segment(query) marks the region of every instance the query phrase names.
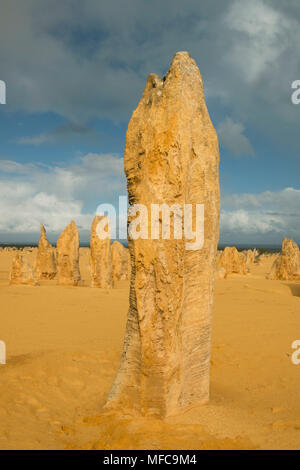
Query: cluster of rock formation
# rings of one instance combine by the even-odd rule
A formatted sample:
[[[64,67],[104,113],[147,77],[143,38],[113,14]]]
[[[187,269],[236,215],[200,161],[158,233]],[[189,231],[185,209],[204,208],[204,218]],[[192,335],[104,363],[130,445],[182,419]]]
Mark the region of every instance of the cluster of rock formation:
[[[222,251],[218,251],[217,258],[217,267],[215,275],[215,279],[226,279],[228,275],[233,274],[237,274],[244,275],[248,273],[250,269],[253,264],[258,262],[258,257],[259,253],[256,249],[252,250],[247,250],[243,252],[239,252],[236,247],[227,247]]]
[[[10,275],[10,284],[37,285],[39,280],[50,280],[56,278],[56,263],[54,250],[47,238],[45,227],[41,224],[41,236],[39,242],[35,265],[34,269],[31,265],[30,262],[17,252],[16,256],[13,260]],[[28,247],[23,249],[23,253],[32,253],[33,249]]]
[[[121,365],[107,403],[108,407],[132,407],[143,413],[165,416],[207,401],[209,396],[210,337],[213,296],[213,284],[219,229],[219,215],[218,140],[206,107],[201,76],[195,61],[185,52],[175,54],[165,79],[153,74],[149,76],[142,98],[133,114],[126,133],[125,166],[130,204],[143,204],[151,214],[150,204],[205,204],[205,238],[203,249],[187,250],[186,239],[134,239],[129,235],[129,245],[131,260],[131,271],[130,304]]]
[[[217,266],[217,274],[220,270],[226,273],[225,277],[230,274],[234,273],[239,274],[243,274],[243,275],[247,273],[246,263],[246,259],[244,254],[239,252],[236,247],[229,247],[229,246],[224,249],[219,258]]]
[[[10,277],[10,284],[19,284],[38,285],[37,281],[57,279],[59,285],[77,286],[81,284],[81,278],[79,264],[79,235],[78,228],[73,220],[65,229],[60,236],[57,242],[56,251],[47,238],[45,227],[41,224],[41,235],[38,246],[34,270],[28,260],[21,256],[16,249],[10,250],[5,248],[5,251],[16,251],[17,254],[13,261]],[[103,239],[97,235],[97,227],[105,218],[101,216],[96,216],[93,221],[91,231],[90,255],[91,273],[91,283],[92,287],[104,288],[111,288],[115,282],[129,279],[130,267],[130,263],[129,250],[120,243],[116,241],[111,245],[109,236]],[[24,248],[23,253],[32,253],[32,248]]]
[[[117,282],[128,279],[130,270],[130,292],[128,318],[120,368],[108,398],[107,407],[131,408],[140,413],[164,417],[206,402],[209,398],[210,343],[214,277],[224,279],[231,274],[245,275],[257,258],[257,251],[240,252],[234,247],[227,247],[217,255],[219,231],[219,184],[218,167],[219,161],[218,140],[206,107],[201,75],[195,62],[186,51],[174,55],[168,74],[163,79],[153,73],[149,76],[143,95],[130,121],[126,137],[125,168],[130,204],[142,204],[150,215],[152,204],[201,205],[205,206],[205,235],[203,247],[189,250],[186,233],[181,239],[164,239],[161,234],[156,238],[134,238],[129,232],[129,251],[117,241],[110,245],[110,237],[100,237],[98,230],[109,223],[105,216],[95,216],[91,230],[90,253],[92,286],[109,289]],[[64,230],[57,241],[56,257],[42,225],[35,270],[18,253],[13,261],[9,283],[37,285],[37,280],[57,278],[58,284],[76,286],[81,282],[79,266],[79,232],[73,220]],[[285,239],[279,256],[272,268],[269,279],[300,279],[300,255],[298,245],[292,240]],[[158,222],[162,230],[161,217]]]
[[[3,246],[5,247],[0,247],[0,251],[3,252],[8,252],[8,253],[12,252],[16,252],[17,250],[17,248],[8,246]]]
[[[298,246],[296,242],[291,239],[285,238],[282,243],[281,251],[279,255],[275,261],[267,278],[271,280],[300,280],[300,251]]]

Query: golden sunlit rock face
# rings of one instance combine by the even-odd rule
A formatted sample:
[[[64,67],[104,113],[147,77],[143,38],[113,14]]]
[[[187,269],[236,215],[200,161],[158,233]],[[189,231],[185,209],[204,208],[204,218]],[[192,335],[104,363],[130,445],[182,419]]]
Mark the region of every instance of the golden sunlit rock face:
[[[45,227],[41,224],[41,236],[39,242],[35,270],[36,277],[40,280],[47,280],[54,279],[56,275],[56,269],[55,254],[52,246],[48,240],[46,234]]]
[[[98,224],[102,221],[106,222],[107,217],[101,216],[96,216],[93,221],[91,229],[91,239],[90,243],[91,255],[91,269],[92,287],[96,287],[110,289],[112,286],[112,257],[111,252],[110,237],[103,239],[99,238],[97,231]]]
[[[71,285],[75,286],[80,284],[81,279],[79,267],[79,235],[77,227],[73,220],[64,230],[58,239],[57,243],[56,252],[57,274],[58,284],[63,285]]]
[[[281,253],[275,261],[271,269],[270,273],[267,277],[271,280],[300,280],[300,253],[299,248],[296,242],[291,239],[285,238],[282,243]]]
[[[112,256],[112,271],[113,283],[121,280],[128,280],[130,273],[130,259],[129,250],[123,246],[120,242],[114,241],[111,246]]]
[[[166,77],[161,78],[153,73],[149,76],[142,98],[132,116],[127,130],[125,153],[125,168],[130,204],[144,204],[150,210],[151,204],[205,204],[205,233],[203,249],[187,250],[186,239],[162,239],[161,235],[156,239],[134,239],[129,236],[129,246],[131,258],[131,273],[130,303],[123,354],[119,371],[108,399],[107,407],[131,408],[140,413],[164,417],[178,412],[196,404],[206,403],[209,398],[209,378],[211,319],[213,299],[213,287],[217,246],[219,235],[219,185],[218,166],[219,162],[218,139],[206,108],[202,79],[197,65],[187,52],[179,52],[174,57]]]
[[[246,266],[249,267],[255,262],[256,256],[255,252],[256,251],[248,249],[245,254],[246,258],[245,257],[246,262]]]
[[[17,253],[13,260],[9,277],[9,281],[10,285],[29,285],[34,286],[39,285],[35,277],[33,268],[27,260]]]
[[[246,262],[246,258],[243,253],[239,253],[236,247],[225,247],[224,251],[220,255],[217,266],[219,271],[223,267],[225,270],[227,275],[232,273],[241,274],[247,274]]]

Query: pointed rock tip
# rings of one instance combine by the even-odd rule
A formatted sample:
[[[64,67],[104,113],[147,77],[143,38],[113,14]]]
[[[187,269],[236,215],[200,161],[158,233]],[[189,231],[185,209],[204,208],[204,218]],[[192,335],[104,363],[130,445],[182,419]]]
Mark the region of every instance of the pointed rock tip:
[[[195,60],[191,56],[188,51],[182,51],[177,53],[173,56],[168,72],[164,78],[164,82],[175,81],[175,82],[179,80],[180,82],[188,84],[192,87],[194,87],[194,83],[199,82],[202,88],[203,87],[203,83],[200,71]]]
[[[178,60],[190,60],[191,58],[190,53],[187,51],[179,51],[175,53],[173,57],[173,61],[176,57],[177,59]]]
[[[186,51],[180,51],[176,53],[175,53],[172,59],[170,67],[170,70],[175,67],[181,66],[185,66],[196,65],[196,64],[195,60],[191,57],[190,53]]]
[[[145,95],[148,96],[149,91],[152,92],[152,89],[160,89],[164,87],[165,82],[176,77],[185,77],[184,79],[189,81],[196,80],[200,79],[201,84],[203,85],[201,75],[199,69],[195,60],[193,59],[188,51],[180,51],[175,53],[173,57],[168,71],[162,79],[158,74],[152,73],[148,76],[147,84],[145,90]]]

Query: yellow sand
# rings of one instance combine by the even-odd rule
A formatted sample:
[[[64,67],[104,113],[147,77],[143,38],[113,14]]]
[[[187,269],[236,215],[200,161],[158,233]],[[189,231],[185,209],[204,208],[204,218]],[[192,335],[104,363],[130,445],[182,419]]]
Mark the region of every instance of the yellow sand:
[[[118,368],[122,348],[128,303],[128,282],[120,283],[111,293],[89,287],[89,249],[81,249],[80,263],[85,285],[81,287],[58,287],[55,281],[44,282],[40,287],[8,286],[8,275],[12,257],[12,253],[0,252],[0,339],[7,344],[7,365],[0,365],[0,449],[139,449],[242,449],[246,448],[275,449],[300,449],[300,366],[291,364],[292,341],[300,338],[300,284],[265,280],[265,274],[269,269],[273,259],[266,259],[246,276],[235,276],[216,282],[212,341],[211,400],[207,406],[194,408],[182,415],[170,418],[165,422],[151,419],[104,413],[105,398]],[[35,253],[26,256],[33,262]]]

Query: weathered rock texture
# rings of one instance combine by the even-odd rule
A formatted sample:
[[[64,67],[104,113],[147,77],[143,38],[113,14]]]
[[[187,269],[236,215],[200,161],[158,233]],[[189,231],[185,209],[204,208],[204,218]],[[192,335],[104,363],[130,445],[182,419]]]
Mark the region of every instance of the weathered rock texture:
[[[41,227],[41,236],[39,242],[37,255],[35,269],[35,273],[36,277],[40,280],[47,280],[54,279],[56,275],[56,270],[55,253],[53,248],[47,238],[45,228],[42,224]]]
[[[185,239],[144,239],[132,239],[129,235],[129,246],[131,258],[131,276],[130,303],[124,347],[120,368],[106,406],[134,407],[136,412],[165,416],[178,412],[190,406],[207,402],[209,398],[209,375],[211,319],[213,299],[213,285],[219,229],[219,188],[218,167],[219,157],[217,136],[210,119],[205,103],[202,80],[197,65],[186,51],[175,54],[165,79],[153,74],[149,76],[141,101],[131,117],[126,136],[125,167],[130,204],[145,204],[150,215],[150,203],[205,204],[205,241],[202,249],[188,250]],[[195,206],[193,217],[195,223]]]
[[[79,267],[79,235],[77,227],[73,220],[64,230],[58,239],[56,249],[57,278],[59,285],[69,285],[76,286],[80,284],[81,279]]]
[[[249,270],[246,264],[246,254],[239,252],[240,266],[240,273],[242,274],[246,274],[250,271]]]
[[[243,274],[247,274],[246,263],[246,259],[243,253],[239,253],[236,247],[226,247],[222,253],[218,261],[218,270],[222,267],[226,270],[227,275],[232,273]]]
[[[246,266],[252,266],[250,265],[254,264],[256,255],[255,254],[254,250],[247,250],[245,254],[246,258]]]
[[[39,285],[35,277],[34,271],[32,267],[29,262],[17,253],[13,260],[10,274],[9,279],[9,285],[29,285],[34,286]]]
[[[130,265],[130,257],[129,250],[123,246],[120,242],[114,241],[111,247],[112,253],[112,274],[113,282],[129,279]]]
[[[96,216],[93,221],[91,229],[91,238],[90,242],[91,256],[91,269],[92,287],[104,288],[108,289],[112,288],[112,255],[111,250],[110,237],[102,239],[98,236],[97,231],[98,224],[102,221],[108,220],[108,218],[104,216]]]
[[[300,252],[297,243],[290,239],[285,238],[282,243],[281,253],[280,254],[275,261],[267,278],[273,280],[300,280]]]
[[[221,267],[217,269],[215,275],[215,279],[217,280],[221,280],[226,279],[227,275],[227,273],[224,267]]]

